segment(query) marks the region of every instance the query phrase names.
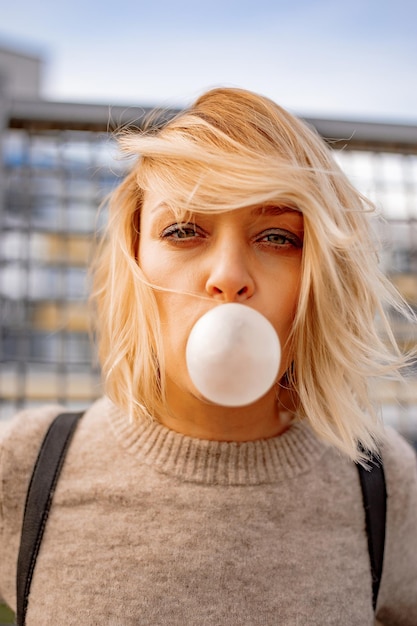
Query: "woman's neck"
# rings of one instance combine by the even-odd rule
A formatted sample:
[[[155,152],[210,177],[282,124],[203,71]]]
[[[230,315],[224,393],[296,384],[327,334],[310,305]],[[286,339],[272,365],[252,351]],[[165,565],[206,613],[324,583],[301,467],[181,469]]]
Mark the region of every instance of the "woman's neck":
[[[292,420],[294,409],[293,403],[288,392],[280,391],[277,398],[276,389],[272,389],[264,396],[256,402],[250,405],[241,407],[225,407],[211,404],[201,398],[184,393],[171,381],[167,381],[167,410],[158,416],[160,422],[172,430],[194,438],[219,441],[233,441],[240,442],[271,438],[282,434],[288,427]]]

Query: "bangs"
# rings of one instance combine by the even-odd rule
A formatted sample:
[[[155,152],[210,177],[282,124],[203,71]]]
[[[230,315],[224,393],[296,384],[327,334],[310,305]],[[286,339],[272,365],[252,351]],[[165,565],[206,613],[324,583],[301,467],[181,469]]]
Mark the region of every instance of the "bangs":
[[[217,162],[208,164],[201,161],[156,159],[152,157],[141,157],[140,166],[136,172],[136,180],[139,188],[156,194],[176,215],[181,216],[184,212],[197,213],[219,213],[254,206],[288,207],[303,213],[307,210],[313,196],[308,192],[315,174],[310,170],[272,159],[244,162],[236,157],[225,164],[222,155],[218,155]]]

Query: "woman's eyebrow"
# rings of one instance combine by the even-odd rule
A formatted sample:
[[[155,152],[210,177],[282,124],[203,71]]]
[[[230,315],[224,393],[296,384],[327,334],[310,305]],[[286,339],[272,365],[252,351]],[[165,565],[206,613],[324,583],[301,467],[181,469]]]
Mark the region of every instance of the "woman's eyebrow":
[[[271,216],[277,216],[281,215],[285,213],[294,213],[302,216],[302,212],[297,209],[291,207],[285,206],[261,206],[259,207],[255,207],[252,212],[254,216],[262,215]]]

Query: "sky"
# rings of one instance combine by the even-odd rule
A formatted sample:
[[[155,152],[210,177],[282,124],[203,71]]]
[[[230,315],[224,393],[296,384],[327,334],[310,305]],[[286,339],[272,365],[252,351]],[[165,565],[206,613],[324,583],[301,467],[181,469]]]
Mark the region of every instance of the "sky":
[[[247,88],[268,96],[294,113],[304,116],[417,124],[417,2],[413,0],[245,0],[122,0],[44,0],[37,2],[30,0],[2,0],[0,15],[0,45],[39,55],[44,59],[45,67],[42,96],[52,100],[147,106],[185,106],[207,89],[221,85]]]

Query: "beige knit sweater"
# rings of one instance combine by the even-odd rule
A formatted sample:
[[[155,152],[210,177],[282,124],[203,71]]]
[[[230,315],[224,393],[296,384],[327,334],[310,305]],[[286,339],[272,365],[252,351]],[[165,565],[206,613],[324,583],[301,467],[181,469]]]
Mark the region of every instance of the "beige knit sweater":
[[[27,626],[153,625],[182,626],[282,625],[287,626],[367,626],[375,623],[371,603],[371,580],[361,492],[356,467],[318,439],[304,423],[295,424],[282,437],[243,444],[210,442],[181,436],[158,424],[132,424],[107,400],[101,400],[90,409],[78,426],[60,480],[35,571],[27,618]],[[417,481],[415,452],[393,431],[383,452],[388,490],[388,516],[386,554],[376,623],[397,626],[417,626]],[[0,593],[11,607],[15,607],[15,568],[24,499],[32,465],[45,430],[59,408],[51,407],[21,413],[2,435],[0,466],[1,543],[0,548]]]

